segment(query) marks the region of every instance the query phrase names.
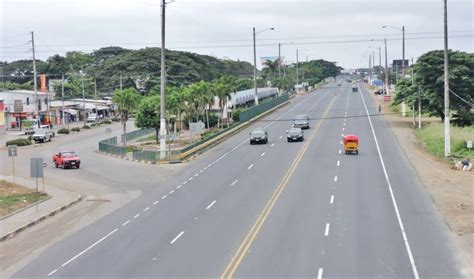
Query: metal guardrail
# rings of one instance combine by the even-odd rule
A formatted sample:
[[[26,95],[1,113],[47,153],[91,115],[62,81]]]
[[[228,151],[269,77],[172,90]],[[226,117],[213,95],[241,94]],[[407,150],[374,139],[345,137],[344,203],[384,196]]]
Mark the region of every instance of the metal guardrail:
[[[122,146],[117,146],[117,137],[111,137],[113,138],[106,139],[99,142],[99,151],[109,154],[122,157],[126,156],[126,148]]]

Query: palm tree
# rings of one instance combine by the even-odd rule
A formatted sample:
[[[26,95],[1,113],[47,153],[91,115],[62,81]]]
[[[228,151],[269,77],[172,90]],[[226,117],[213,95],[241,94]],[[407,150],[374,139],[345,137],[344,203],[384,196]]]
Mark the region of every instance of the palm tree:
[[[128,88],[121,90],[116,90],[114,95],[112,99],[116,106],[117,106],[117,110],[120,115],[121,122],[123,126],[123,135],[124,133],[123,145],[126,146],[126,123],[129,119],[130,114],[136,109],[141,96],[137,90],[133,88]]]

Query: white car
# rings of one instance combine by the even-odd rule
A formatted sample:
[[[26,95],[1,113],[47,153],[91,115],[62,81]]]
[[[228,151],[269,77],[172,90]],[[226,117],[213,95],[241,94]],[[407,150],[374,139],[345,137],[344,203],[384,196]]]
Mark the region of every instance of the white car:
[[[33,133],[32,139],[35,143],[40,142],[44,143],[51,140],[53,136],[52,132],[46,129],[36,129],[34,135]]]
[[[96,114],[90,114],[88,117],[86,122],[89,123],[97,122],[99,119],[98,115]]]

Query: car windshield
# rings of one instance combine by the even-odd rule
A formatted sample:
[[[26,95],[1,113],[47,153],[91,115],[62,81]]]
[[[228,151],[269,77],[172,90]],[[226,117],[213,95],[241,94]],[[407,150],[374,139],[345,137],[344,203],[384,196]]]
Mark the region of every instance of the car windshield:
[[[263,136],[265,133],[265,131],[263,130],[254,130],[252,133],[253,136]]]
[[[299,134],[301,133],[301,129],[299,128],[291,128],[288,133],[293,135],[295,134]]]
[[[305,121],[309,118],[305,115],[299,115],[295,117],[295,120]]]
[[[61,157],[67,158],[70,157],[76,157],[77,155],[73,152],[63,152],[62,154],[61,152]]]

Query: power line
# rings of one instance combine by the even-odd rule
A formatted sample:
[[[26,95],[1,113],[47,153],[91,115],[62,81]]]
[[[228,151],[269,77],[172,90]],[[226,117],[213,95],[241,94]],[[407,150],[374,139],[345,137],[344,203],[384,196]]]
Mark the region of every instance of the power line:
[[[471,106],[471,108],[474,107],[474,104],[469,102],[470,101],[468,101],[461,97],[457,94],[451,89],[448,90],[455,96],[465,103]]]

